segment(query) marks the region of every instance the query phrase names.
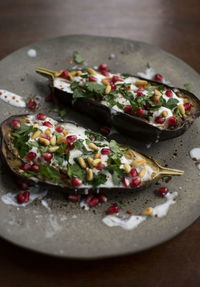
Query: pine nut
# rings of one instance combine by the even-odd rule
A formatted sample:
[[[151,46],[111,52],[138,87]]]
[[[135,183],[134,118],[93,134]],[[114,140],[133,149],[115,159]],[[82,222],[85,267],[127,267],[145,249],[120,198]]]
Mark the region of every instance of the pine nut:
[[[77,73],[77,71],[73,70],[75,71],[71,71],[70,73],[72,77],[75,77]]]
[[[154,91],[154,95],[159,97],[159,99],[162,95],[162,94],[159,90],[155,89]]]
[[[51,147],[47,150],[50,152],[54,152],[58,150],[60,148],[57,146],[53,146],[55,147]]]
[[[112,89],[110,85],[107,85],[105,89],[105,93],[108,94],[110,93],[111,89]]]
[[[93,160],[93,166],[95,167],[102,162],[101,159],[97,159]]]
[[[179,110],[182,115],[186,114],[185,113],[185,109],[183,105],[181,104],[179,104],[178,107]]]
[[[188,103],[189,102],[187,98],[183,98],[184,103]]]
[[[132,166],[136,168],[145,164],[146,163],[145,159],[136,159],[132,161]]]
[[[50,130],[49,128],[45,130],[45,134],[50,135],[51,133],[51,128]]]
[[[94,155],[94,159],[101,159],[101,154],[98,153]]]
[[[163,118],[164,117],[167,117],[168,115],[168,111],[164,110],[162,113]]]
[[[41,132],[42,131],[38,130],[34,132],[32,136],[32,139],[35,139],[40,136]]]
[[[82,71],[78,70],[76,75],[79,76],[83,75],[82,74]]]
[[[148,82],[144,80],[143,80],[135,80],[137,81],[133,84],[136,86],[141,86],[139,85],[144,86],[148,84]]]
[[[38,127],[38,123],[34,123],[33,125],[33,129],[34,128]]]
[[[93,143],[89,143],[88,147],[94,150],[94,151],[98,151],[100,149]]]
[[[142,168],[140,172],[139,173],[139,177],[142,178],[143,178],[146,173],[146,168]]]
[[[92,181],[93,179],[93,173],[92,169],[87,169],[87,179],[88,181]]]
[[[53,135],[50,140],[50,144],[54,146],[56,143],[56,135]]]
[[[152,215],[154,211],[152,207],[150,207],[146,208],[146,209],[142,211],[141,215],[145,216]]]
[[[68,135],[68,131],[67,130],[63,130],[63,133],[65,136]]]
[[[91,157],[87,157],[87,161],[90,167],[92,168],[93,166],[93,159]]]
[[[73,75],[72,77],[71,72],[68,72],[68,77],[71,82],[73,79]]]
[[[100,81],[105,85],[105,86],[110,85],[109,81],[105,78]]]
[[[39,141],[42,145],[47,146],[50,144],[49,140],[48,140],[44,138],[39,138]]]
[[[87,70],[90,75],[96,75],[97,73],[94,69],[90,68],[87,69]]]
[[[66,139],[67,138],[60,136],[62,137],[58,137],[57,140],[57,144],[60,144],[58,145],[65,143]]]
[[[127,163],[125,163],[124,166],[125,172],[128,173],[131,171],[131,166]]]
[[[86,164],[84,159],[81,157],[78,158],[78,163],[79,163],[81,167],[85,169],[86,168]]]

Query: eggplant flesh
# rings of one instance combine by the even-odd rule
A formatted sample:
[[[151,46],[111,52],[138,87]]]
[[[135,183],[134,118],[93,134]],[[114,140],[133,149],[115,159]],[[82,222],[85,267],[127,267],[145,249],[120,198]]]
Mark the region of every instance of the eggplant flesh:
[[[85,97],[75,98],[72,92],[63,90],[63,87],[59,87],[55,85],[55,81],[58,79],[69,84],[73,82],[68,79],[63,79],[61,76],[63,71],[56,72],[42,68],[37,68],[36,71],[40,74],[48,77],[51,81],[52,92],[55,98],[62,103],[72,107],[77,111],[85,113],[95,119],[96,121],[115,128],[119,131],[139,140],[146,142],[157,142],[180,136],[186,131],[200,114],[200,100],[195,95],[188,91],[180,88],[176,88],[162,83],[145,79],[137,76],[130,76],[139,80],[148,82],[147,86],[162,87],[164,91],[169,90],[173,92],[178,100],[180,98],[182,103],[179,111],[178,104],[172,113],[173,117],[176,111],[175,119],[176,117],[177,124],[173,125],[166,125],[153,122],[153,123],[148,120],[143,116],[136,116],[136,114],[130,114],[110,107],[104,104],[98,99],[93,99]],[[185,110],[184,103],[188,103],[190,106],[189,110]],[[146,109],[144,113],[148,114],[150,112]],[[166,118],[164,122],[168,122]],[[162,114],[158,115],[162,117]]]
[[[10,117],[1,124],[1,155],[11,171],[16,175],[31,183],[38,183],[51,189],[60,189],[64,191],[77,192],[85,192],[85,190],[92,190],[97,189],[101,191],[118,190],[138,190],[143,189],[153,182],[165,176],[182,175],[183,171],[163,167],[154,159],[141,154],[129,147],[120,145],[113,141],[108,142],[107,139],[98,134],[83,128],[71,122],[60,123],[48,117],[44,120],[38,120],[36,115],[21,115]],[[20,127],[13,128],[13,124],[19,123]],[[46,122],[51,123],[53,127],[46,126]]]

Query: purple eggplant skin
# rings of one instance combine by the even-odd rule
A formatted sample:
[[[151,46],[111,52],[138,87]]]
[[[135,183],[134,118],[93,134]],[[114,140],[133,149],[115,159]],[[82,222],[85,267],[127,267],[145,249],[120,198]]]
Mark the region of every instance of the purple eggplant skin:
[[[52,92],[55,98],[62,103],[67,105],[80,112],[82,112],[90,116],[100,123],[106,125],[116,128],[119,131],[138,140],[145,142],[155,142],[162,141],[177,137],[185,133],[188,128],[189,128],[196,118],[200,116],[200,100],[192,93],[186,90],[180,88],[176,88],[156,81],[148,80],[150,83],[158,85],[162,85],[168,89],[172,89],[173,90],[177,89],[180,93],[182,95],[190,99],[194,103],[195,107],[195,111],[186,117],[183,122],[182,125],[172,129],[161,129],[148,123],[148,122],[138,117],[114,110],[96,101],[87,98],[83,98],[73,99],[72,94],[63,91],[57,88],[52,87]],[[135,76],[136,77],[143,80],[147,80],[143,78]]]

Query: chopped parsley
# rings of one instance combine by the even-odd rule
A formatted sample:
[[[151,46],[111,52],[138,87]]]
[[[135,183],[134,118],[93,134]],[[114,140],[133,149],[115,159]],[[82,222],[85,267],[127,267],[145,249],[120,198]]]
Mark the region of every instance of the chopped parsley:
[[[74,51],[73,54],[73,56],[75,63],[79,64],[83,63],[84,60],[80,55],[78,51]]]

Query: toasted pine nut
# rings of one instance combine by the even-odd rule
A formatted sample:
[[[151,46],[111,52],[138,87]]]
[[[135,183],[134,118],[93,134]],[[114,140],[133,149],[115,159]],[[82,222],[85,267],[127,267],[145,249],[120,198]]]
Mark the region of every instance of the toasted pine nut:
[[[35,139],[40,136],[41,132],[42,131],[38,130],[37,131],[36,130],[32,136],[32,139]]]
[[[76,76],[77,72],[78,71],[74,70],[70,72],[71,76],[74,77]]]
[[[146,172],[146,168],[142,168],[140,172],[139,173],[139,177],[142,178],[143,178]]]
[[[87,179],[88,181],[92,181],[93,179],[93,173],[92,169],[87,169]]]
[[[56,143],[56,135],[53,135],[50,140],[50,144],[54,146]]]
[[[73,75],[72,77],[71,72],[68,72],[68,77],[71,82],[73,79]]]
[[[67,138],[60,136],[62,137],[58,137],[57,140],[57,144],[60,144],[58,145],[65,143],[66,139]]]
[[[49,128],[45,130],[45,134],[50,135],[51,133],[51,128],[50,130]]]
[[[33,129],[34,128],[38,127],[38,123],[34,123],[33,125]]]
[[[82,75],[82,71],[78,70],[76,74],[77,76],[81,76]]]
[[[144,80],[135,80],[137,81],[133,84],[136,86],[140,86],[140,85],[144,86],[148,84],[148,82]]]
[[[112,89],[110,85],[107,85],[105,89],[105,93],[108,94],[110,93],[111,89]]]
[[[145,164],[146,160],[145,162],[145,159],[136,159],[132,161],[132,166],[136,168]]]
[[[90,167],[92,168],[93,166],[93,159],[91,157],[87,157],[87,161]]]
[[[84,159],[81,157],[79,157],[78,160],[78,162],[82,168],[86,168],[86,164]]]
[[[163,118],[164,117],[167,117],[168,115],[168,111],[164,110],[162,113]]]
[[[154,211],[152,207],[150,207],[146,208],[146,209],[142,211],[141,215],[145,216],[150,215],[152,215]]]
[[[66,136],[68,133],[68,131],[67,130],[63,130],[63,134]]]
[[[108,85],[110,85],[109,81],[105,78],[104,77],[101,81],[103,84],[107,86]]]
[[[186,114],[185,113],[185,109],[183,105],[181,104],[179,104],[178,107],[179,110],[182,115]]]
[[[55,73],[55,77],[59,77],[63,72],[63,70],[59,70],[61,71],[56,71]]]
[[[183,98],[184,103],[188,103],[189,102],[187,98]]]
[[[100,150],[99,149],[95,144],[91,142],[92,143],[89,143],[88,147],[96,151]]]
[[[101,154],[98,153],[94,155],[94,159],[101,159]]]
[[[94,160],[93,161],[93,166],[95,167],[103,161],[100,159],[96,159]]]
[[[97,73],[94,69],[90,68],[87,69],[87,70],[90,75],[96,75]]]
[[[159,90],[155,89],[154,91],[154,95],[159,97],[159,99],[162,95],[162,94]]]
[[[131,166],[127,163],[125,163],[124,166],[125,172],[128,173],[131,171]]]
[[[48,140],[44,138],[39,138],[39,141],[42,145],[47,146],[50,144],[49,140]]]
[[[47,150],[50,152],[54,152],[58,150],[60,148],[58,146],[55,146],[51,147]]]

